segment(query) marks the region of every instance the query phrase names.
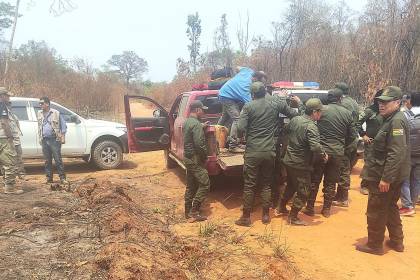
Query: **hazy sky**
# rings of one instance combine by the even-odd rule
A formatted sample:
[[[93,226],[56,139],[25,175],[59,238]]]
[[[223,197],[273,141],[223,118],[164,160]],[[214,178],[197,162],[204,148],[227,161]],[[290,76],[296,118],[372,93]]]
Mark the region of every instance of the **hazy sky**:
[[[23,16],[19,19],[15,39],[15,47],[30,40],[45,40],[49,46],[53,47],[66,59],[77,57],[85,58],[98,67],[102,65],[114,54],[118,54],[125,50],[133,50],[148,61],[149,71],[144,78],[156,81],[171,80],[176,71],[175,65],[177,57],[189,58],[187,47],[188,39],[185,32],[187,27],[186,22],[188,14],[198,12],[202,21],[201,52],[213,49],[212,41],[214,32],[220,21],[220,17],[223,13],[227,14],[230,35],[233,46],[237,47],[236,36],[236,30],[239,23],[239,14],[244,20],[248,9],[250,16],[250,24],[251,34],[257,35],[261,34],[269,39],[271,35],[270,22],[280,20],[287,6],[287,0],[271,0],[259,1],[243,0],[239,1],[217,0],[202,1],[186,0],[165,1],[161,0],[144,1],[136,0],[72,0],[77,7],[74,11],[56,17],[49,13],[49,4],[54,0],[21,0],[21,7],[20,12]],[[352,0],[347,2],[351,8],[360,11],[367,0]]]

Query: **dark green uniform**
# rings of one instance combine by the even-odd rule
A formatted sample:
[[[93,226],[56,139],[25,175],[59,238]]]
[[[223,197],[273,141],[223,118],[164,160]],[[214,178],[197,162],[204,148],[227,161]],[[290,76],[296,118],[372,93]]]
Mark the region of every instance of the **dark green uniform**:
[[[312,175],[312,180],[311,193],[308,199],[307,209],[313,209],[314,204],[323,175],[324,177],[323,191],[324,195],[324,209],[330,209],[335,192],[335,185],[338,183],[340,166],[344,156],[346,146],[352,143],[356,137],[355,126],[353,123],[353,117],[349,111],[336,103],[331,103],[322,109],[322,117],[317,123],[320,134],[321,145],[322,145],[329,158],[327,162],[320,161],[319,164],[315,164],[315,169]]]
[[[269,208],[271,201],[271,191],[270,186],[272,179],[275,154],[274,134],[278,119],[279,112],[291,118],[299,114],[297,111],[288,106],[284,99],[277,96],[266,96],[268,97],[256,99],[245,105],[242,110],[239,121],[238,128],[239,136],[246,134],[246,149],[244,157],[244,183],[243,208],[249,210],[253,207],[254,195],[257,185],[257,180],[261,184],[262,190],[261,192],[263,208]]]
[[[292,207],[299,211],[305,206],[310,189],[311,183],[311,172],[313,169],[313,164],[315,159],[319,160],[324,153],[324,151],[320,143],[320,137],[318,129],[314,121],[309,116],[308,115],[294,117],[287,126],[286,131],[288,138],[288,144],[283,162],[286,166],[287,174],[287,186],[282,198],[285,202],[290,200],[296,192],[297,194],[294,199]]]
[[[356,137],[354,141],[349,145],[346,146],[344,155],[342,163],[340,169],[340,176],[337,189],[337,194],[336,198],[340,201],[346,201],[348,197],[348,191],[350,187],[350,177],[351,173],[352,165],[356,158],[357,154],[357,148],[358,138]],[[344,96],[341,101],[341,105],[345,108],[350,111],[353,119],[353,123],[355,132],[357,134],[356,122],[358,122],[359,114],[359,108],[358,104],[354,99],[349,96]]]
[[[360,136],[367,136],[373,139],[377,134],[382,124],[383,120],[382,116],[380,116],[378,112],[371,107],[367,107],[360,115],[357,124],[357,128]],[[365,163],[372,155],[372,144],[368,144],[364,143],[364,157]],[[361,187],[363,188],[367,188],[367,182],[362,178]],[[361,173],[361,177],[363,178],[363,175],[366,171],[366,164],[364,166]],[[366,123],[366,130],[363,129],[363,124]]]
[[[397,111],[388,117],[384,118],[383,123],[375,137],[371,149],[372,154],[365,161],[365,171],[361,176],[368,182],[369,194],[367,212],[368,236],[368,241],[367,245],[371,248],[382,248],[384,237],[385,227],[388,228],[390,239],[395,244],[402,244],[403,240],[403,235],[402,226],[397,203],[400,196],[400,191],[403,181],[409,177],[410,167],[409,138],[409,126],[405,117],[402,112]],[[380,192],[378,186],[381,180],[391,184],[388,192]]]
[[[187,172],[187,185],[185,195],[185,207],[187,214],[194,204],[199,206],[204,200],[210,188],[210,183],[208,173],[204,165],[207,158],[207,151],[204,132],[202,124],[194,117],[188,117],[183,126],[184,138],[184,162]]]

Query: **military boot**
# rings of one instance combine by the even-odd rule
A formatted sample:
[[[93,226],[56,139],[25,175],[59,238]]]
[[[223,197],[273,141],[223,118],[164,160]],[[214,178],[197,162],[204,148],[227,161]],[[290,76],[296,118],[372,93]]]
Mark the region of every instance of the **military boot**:
[[[243,209],[243,213],[241,217],[236,221],[235,222],[236,225],[249,227],[251,225],[251,221],[250,217],[251,211],[250,209]]]
[[[262,217],[262,223],[265,224],[269,224],[271,220],[270,218],[269,209],[270,208],[263,208]]]
[[[207,217],[201,215],[200,212],[200,203],[194,203],[194,201],[190,212],[189,213],[190,219],[189,217],[189,222],[198,222],[207,220]]]
[[[385,243],[388,247],[398,252],[404,252],[404,248],[405,249],[403,244],[401,243],[390,240],[387,240]]]
[[[308,199],[307,204],[305,208],[302,212],[306,215],[309,216],[313,216],[315,215],[314,206],[315,200],[309,200]]]
[[[367,245],[367,244],[365,245],[358,245],[356,246],[356,250],[367,253],[377,255],[383,255],[384,253],[384,251],[382,247],[377,248],[373,248]]]
[[[329,218],[331,214],[330,212],[330,208],[323,207],[322,211],[321,209],[321,213],[325,218]]]
[[[276,217],[289,214],[289,212],[286,206],[287,202],[286,200],[282,199],[281,198],[279,205],[275,210],[275,215]]]
[[[305,226],[307,225],[306,222],[303,221],[298,218],[298,215],[299,209],[297,208],[292,207],[292,208],[288,217],[288,222],[293,225],[300,226]]]
[[[333,201],[333,205],[335,206],[342,207],[349,207],[348,194],[348,190],[343,190],[341,194],[341,196],[339,200],[337,201]]]

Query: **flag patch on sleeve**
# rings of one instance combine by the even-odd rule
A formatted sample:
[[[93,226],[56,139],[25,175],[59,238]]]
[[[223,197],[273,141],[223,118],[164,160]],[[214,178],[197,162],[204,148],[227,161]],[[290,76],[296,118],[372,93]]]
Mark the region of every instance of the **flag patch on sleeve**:
[[[400,136],[404,135],[404,130],[402,129],[393,129],[392,131],[392,135],[395,136]]]

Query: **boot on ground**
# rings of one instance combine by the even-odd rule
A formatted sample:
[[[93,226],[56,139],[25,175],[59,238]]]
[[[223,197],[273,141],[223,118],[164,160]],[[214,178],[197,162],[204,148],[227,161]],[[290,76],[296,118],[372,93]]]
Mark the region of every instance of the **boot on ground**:
[[[299,219],[298,216],[299,209],[295,208],[292,207],[292,208],[288,217],[288,220],[289,224],[299,226],[306,226],[307,224],[307,223]]]
[[[251,225],[251,221],[250,216],[251,210],[249,209],[243,209],[243,212],[241,217],[234,223],[239,226],[244,226],[249,227]]]
[[[201,215],[200,212],[200,203],[193,203],[191,210],[189,213],[190,219],[189,217],[189,222],[198,222],[207,220],[207,217]]]
[[[325,218],[329,218],[331,214],[330,212],[330,208],[323,208],[321,212],[321,213]]]
[[[269,209],[270,208],[263,208],[262,219],[262,223],[265,224],[269,224],[271,220],[270,218]]]
[[[382,247],[376,248],[369,247],[366,243],[365,245],[358,245],[356,246],[356,250],[366,253],[377,255],[384,255],[384,251]]]
[[[395,251],[400,252],[404,252],[404,248],[405,249],[403,244],[398,242],[395,242],[391,240],[387,240],[385,243],[387,246]]]
[[[310,216],[314,216],[315,214],[314,207],[315,201],[311,200],[307,201],[307,204],[304,210],[302,211],[305,215]]]

